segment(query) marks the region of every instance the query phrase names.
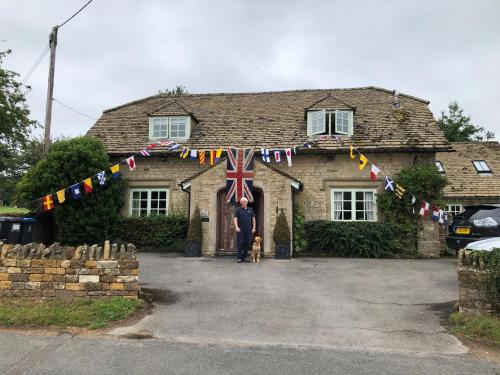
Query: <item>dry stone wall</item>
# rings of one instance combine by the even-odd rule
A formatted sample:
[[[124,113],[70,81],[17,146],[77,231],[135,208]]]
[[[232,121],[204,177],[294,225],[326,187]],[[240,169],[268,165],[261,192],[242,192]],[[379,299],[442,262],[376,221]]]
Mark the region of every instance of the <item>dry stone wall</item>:
[[[138,282],[139,266],[136,256],[136,247],[132,244],[118,246],[107,241],[102,246],[94,245],[90,246],[84,245],[76,247],[60,246],[57,242],[47,248],[42,244],[33,243],[22,245],[0,244],[1,253],[0,258],[0,297],[68,297],[101,298],[120,296],[137,299],[139,290]]]

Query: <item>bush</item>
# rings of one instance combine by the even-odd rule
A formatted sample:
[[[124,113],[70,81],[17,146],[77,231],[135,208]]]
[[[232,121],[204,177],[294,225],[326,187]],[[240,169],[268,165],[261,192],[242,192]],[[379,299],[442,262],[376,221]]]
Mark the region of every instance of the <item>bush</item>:
[[[200,214],[200,210],[197,206],[194,211],[189,225],[189,229],[187,237],[188,242],[189,241],[194,241],[200,243],[202,243],[203,235],[201,218]]]
[[[304,251],[307,246],[306,238],[307,234],[306,234],[304,225],[305,223],[305,218],[303,214],[300,206],[296,203],[294,211],[294,223],[293,221],[294,229],[293,233],[294,241],[294,251],[299,253]]]
[[[305,223],[305,229],[307,236],[307,244],[306,253],[313,255],[330,255],[342,257],[364,257],[369,258],[392,257],[401,253],[403,249],[397,230],[397,227],[391,223],[385,222],[345,222],[323,221],[310,221]]]
[[[131,242],[141,250],[169,251],[180,252],[184,250],[184,242],[187,232],[187,218],[179,214],[172,214],[165,216],[137,217],[132,217],[120,218],[115,227],[113,240],[116,242]]]
[[[40,161],[24,176],[17,185],[17,199],[24,201],[29,201],[57,191],[89,177],[102,170],[106,170],[108,179],[106,186],[100,186],[97,182],[93,181],[94,192],[87,194],[83,193],[81,199],[73,200],[67,191],[66,200],[63,204],[55,203],[55,209],[51,212],[40,214],[45,216],[44,222],[51,222],[47,216],[54,216],[59,232],[59,241],[65,244],[75,245],[85,243],[99,243],[110,237],[112,228],[119,218],[119,211],[123,204],[123,183],[109,178],[109,168],[111,164],[103,145],[99,140],[89,137],[79,137],[67,140],[61,140],[54,143],[46,159]],[[40,210],[36,203],[29,208],[34,211]],[[46,231],[53,229],[47,226]],[[53,202],[57,201],[55,194]]]
[[[290,230],[286,217],[283,211],[281,211],[277,218],[276,227],[275,225],[273,236],[273,240],[277,243],[281,244],[286,245],[290,244],[291,239]]]

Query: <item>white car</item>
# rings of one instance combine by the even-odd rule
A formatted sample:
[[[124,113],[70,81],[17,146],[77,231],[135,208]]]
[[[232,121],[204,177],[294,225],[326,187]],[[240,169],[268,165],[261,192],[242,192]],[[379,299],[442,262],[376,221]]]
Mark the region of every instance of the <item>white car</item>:
[[[469,243],[465,248],[465,250],[474,250],[491,251],[495,248],[500,248],[500,237],[494,237],[486,239]]]

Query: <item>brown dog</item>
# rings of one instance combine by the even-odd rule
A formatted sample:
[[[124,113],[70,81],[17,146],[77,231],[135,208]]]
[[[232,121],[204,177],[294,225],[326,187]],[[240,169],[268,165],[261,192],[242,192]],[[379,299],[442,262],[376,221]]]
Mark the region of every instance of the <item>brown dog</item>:
[[[252,262],[260,262],[261,244],[262,239],[258,236],[256,236],[255,235],[254,240],[252,247],[252,252],[251,256],[252,258]]]

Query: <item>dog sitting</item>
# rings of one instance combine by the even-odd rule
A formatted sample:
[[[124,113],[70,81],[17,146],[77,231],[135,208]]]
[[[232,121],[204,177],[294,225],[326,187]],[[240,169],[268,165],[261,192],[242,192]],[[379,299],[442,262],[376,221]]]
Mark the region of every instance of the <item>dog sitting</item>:
[[[252,251],[251,255],[252,259],[252,262],[260,262],[261,244],[262,239],[258,236],[256,236],[255,235],[254,240],[252,247]]]

